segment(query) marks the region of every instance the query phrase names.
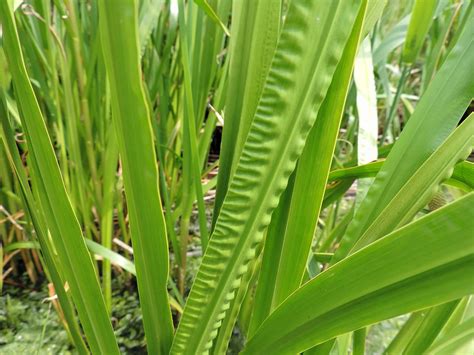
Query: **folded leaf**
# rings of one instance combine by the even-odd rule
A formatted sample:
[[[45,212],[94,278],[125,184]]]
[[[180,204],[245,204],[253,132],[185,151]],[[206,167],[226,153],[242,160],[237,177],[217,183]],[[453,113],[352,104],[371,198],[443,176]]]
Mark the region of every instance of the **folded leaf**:
[[[344,333],[349,332],[379,321],[453,300],[474,292],[472,277],[474,273],[474,236],[470,227],[474,216],[474,192],[459,200],[424,217],[359,251],[331,267],[304,285],[281,304],[262,325],[253,337],[247,343],[244,353],[271,353],[286,354],[297,353]]]
[[[359,1],[307,0],[296,0],[291,2],[273,61],[247,138],[243,147],[242,154],[223,204],[207,249],[190,294],[173,343],[172,353],[188,353],[193,354],[203,352],[210,347],[237,287],[240,283],[242,275],[247,271],[249,260],[254,257],[256,245],[262,240],[264,231],[293,170],[329,85],[348,38],[360,6]],[[312,38],[312,46],[307,43],[308,37]]]

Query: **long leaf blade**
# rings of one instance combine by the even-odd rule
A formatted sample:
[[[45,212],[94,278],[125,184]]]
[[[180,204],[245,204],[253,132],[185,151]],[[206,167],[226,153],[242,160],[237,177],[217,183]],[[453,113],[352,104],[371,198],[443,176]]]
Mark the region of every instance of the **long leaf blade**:
[[[166,354],[171,346],[173,328],[167,290],[168,270],[168,246],[165,225],[158,186],[158,175],[149,110],[144,94],[139,61],[139,51],[136,1],[123,0],[113,1],[109,0],[99,2],[99,10],[103,52],[111,89],[112,115],[122,161],[125,190],[129,213],[132,242],[134,249],[136,271],[148,350],[154,354]]]
[[[274,209],[292,171],[326,92],[360,6],[358,1],[329,1],[293,1],[290,6],[271,68],[239,162],[209,244],[186,305],[172,348],[172,353],[194,353],[204,351],[209,348],[236,288],[247,269],[249,260],[254,256],[256,244],[262,240],[264,230],[270,221],[271,213]],[[306,46],[307,35],[314,39],[315,46]],[[342,22],[352,26],[339,26]],[[319,17],[314,20],[314,13]]]
[[[245,353],[263,353],[269,351],[282,354],[299,352],[339,335],[385,319],[459,298],[474,291],[472,276],[474,272],[474,243],[473,236],[469,227],[474,217],[474,210],[470,207],[474,202],[474,192],[465,197],[399,230],[363,249],[323,272],[303,286],[286,300],[264,323],[247,345]],[[313,301],[316,294],[319,301]]]
[[[453,49],[426,91],[390,153],[359,208],[342,241],[340,247],[336,252],[335,261],[340,260],[345,257],[354,244],[368,227],[399,191],[404,184],[445,139],[455,127],[474,94],[474,83],[469,76],[470,68],[467,63],[474,61],[474,14],[469,19],[471,26],[467,26]],[[411,159],[406,159],[407,155]]]
[[[34,167],[34,175],[33,180],[37,185],[42,206],[45,210],[45,218],[60,260],[66,279],[70,286],[72,296],[91,349],[95,353],[118,353],[118,349],[97,278],[95,274],[91,259],[84,242],[80,227],[69,200],[55,156],[46,126],[27,73],[19,41],[18,34],[12,11],[7,1],[2,1],[0,5],[0,20],[3,26],[3,42],[21,112],[22,123],[28,140],[28,145]]]

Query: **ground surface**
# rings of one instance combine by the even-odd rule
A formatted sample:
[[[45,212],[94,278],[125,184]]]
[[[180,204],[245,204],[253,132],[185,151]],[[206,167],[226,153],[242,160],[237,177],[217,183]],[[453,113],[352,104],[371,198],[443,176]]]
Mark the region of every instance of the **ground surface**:
[[[69,344],[67,335],[59,321],[58,316],[50,301],[48,301],[47,285],[43,283],[34,289],[5,284],[0,299],[0,354],[76,354],[74,350]],[[114,284],[113,311],[113,321],[114,327],[121,351],[125,354],[145,354],[145,343],[137,294],[133,280],[128,280],[124,277],[119,277]],[[370,330],[367,345],[367,354],[381,354],[403,323],[404,318],[396,318],[373,326]],[[236,335],[231,343],[230,353],[236,353],[241,341]],[[29,285],[28,281],[24,280],[26,285]]]

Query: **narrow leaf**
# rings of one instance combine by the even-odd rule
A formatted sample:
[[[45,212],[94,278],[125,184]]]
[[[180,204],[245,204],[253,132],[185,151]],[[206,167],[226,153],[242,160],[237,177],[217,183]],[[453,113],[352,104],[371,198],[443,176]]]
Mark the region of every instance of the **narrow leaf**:
[[[23,128],[26,134],[31,159],[35,164],[33,169],[35,174],[34,183],[39,184],[33,187],[39,189],[41,204],[45,210],[45,218],[67,281],[91,350],[95,353],[118,353],[118,348],[91,259],[83,239],[81,229],[73,210],[66,191],[45,123],[28,76],[20,46],[17,30],[13,14],[7,2],[3,0],[0,4],[0,20],[3,27],[3,44],[9,65],[21,114]]]
[[[415,0],[412,12],[404,47],[402,54],[402,61],[406,63],[414,63],[418,55],[425,40],[436,10],[437,4],[437,0]]]
[[[399,138],[391,150],[385,162],[351,223],[335,256],[336,260],[342,259],[348,252],[363,233],[399,191],[406,182],[447,137],[456,126],[461,116],[474,95],[474,83],[469,76],[470,68],[467,63],[474,61],[474,15],[471,15],[470,22],[471,26],[467,26],[453,49],[421,99]]]
[[[287,299],[262,325],[253,338],[248,341],[244,353],[262,353],[269,352],[281,354],[297,353],[334,337],[379,321],[459,298],[474,291],[472,276],[474,272],[474,238],[469,227],[474,217],[474,209],[470,208],[474,202],[474,192],[465,197],[428,215],[372,244],[331,267],[304,285]]]
[[[148,350],[154,354],[165,354],[169,351],[173,334],[173,327],[167,292],[168,270],[168,246],[165,225],[158,186],[158,173],[149,110],[144,94],[140,68],[136,1],[124,0],[109,0],[99,2],[100,27],[104,57],[111,90],[112,114],[119,147],[119,151],[123,166],[123,175],[130,222],[131,234],[134,251],[137,278]]]
[[[237,288],[239,287],[242,275],[247,271],[249,260],[254,257],[256,245],[262,240],[264,231],[293,170],[329,85],[348,38],[360,6],[359,1],[306,1],[298,0],[291,2],[275,55],[240,159],[217,220],[215,228],[187,302],[173,345],[172,353],[199,353],[209,349]],[[314,45],[308,46],[306,42],[308,36],[312,38]],[[318,16],[315,22],[314,13]]]

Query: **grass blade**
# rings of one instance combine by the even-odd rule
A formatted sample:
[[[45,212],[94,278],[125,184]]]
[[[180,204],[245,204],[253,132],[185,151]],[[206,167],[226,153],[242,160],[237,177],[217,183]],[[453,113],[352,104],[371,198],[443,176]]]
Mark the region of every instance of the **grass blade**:
[[[250,1],[234,1],[232,15],[233,22],[230,48],[229,83],[227,94],[225,118],[220,156],[220,163],[216,196],[213,219],[213,226],[218,216],[221,206],[228,189],[231,178],[234,172],[250,127],[273,55],[278,39],[280,23],[281,0],[272,0]]]
[[[457,353],[461,349],[467,344],[470,344],[470,346],[467,350],[467,352],[472,352],[473,349],[472,344],[472,340],[474,336],[474,317],[472,317],[457,326],[435,341],[432,346],[428,349],[427,354],[437,354],[441,355],[446,354],[452,354]]]
[[[350,82],[354,60],[360,40],[361,28],[364,18],[364,11],[360,11],[358,19],[344,52],[342,59],[334,76],[332,84],[308,138],[297,168],[297,186],[292,200],[287,202],[291,215],[284,229],[276,230],[274,235],[269,232],[266,239],[263,265],[256,293],[255,309],[252,318],[251,336],[271,311],[299,286],[305,272],[307,256],[310,250],[324,192],[325,183],[332,159],[337,135]],[[284,234],[278,240],[279,248],[267,248],[280,233]],[[285,234],[280,232],[285,229]]]
[[[137,1],[122,0],[114,1],[100,1],[99,8],[103,52],[111,89],[112,115],[122,162],[125,190],[129,213],[132,242],[134,249],[137,278],[148,350],[154,354],[167,354],[172,340],[173,328],[167,290],[168,274],[168,246],[165,225],[158,186],[158,174],[149,109],[144,94],[140,73],[137,15]]]
[[[65,282],[61,279],[59,262],[54,253],[54,247],[47,236],[45,222],[37,205],[34,198],[19,154],[10,128],[4,103],[4,96],[0,100],[0,113],[2,125],[0,129],[0,140],[2,140],[12,168],[14,170],[20,186],[25,208],[32,221],[36,232],[37,238],[40,242],[45,266],[48,271],[64,315],[68,329],[67,329],[76,348],[80,354],[87,354],[88,350],[81,333],[76,317],[75,311],[70,298],[66,293],[64,286]],[[5,253],[16,244],[18,248],[27,247],[27,243],[33,243],[39,247],[38,243],[30,241],[28,242],[22,242],[12,243],[4,249]]]
[[[257,244],[262,240],[264,230],[270,222],[270,217],[303,149],[304,143],[326,93],[360,7],[359,1],[292,1],[271,67],[242,154],[206,252],[189,297],[173,344],[172,353],[193,353],[205,351],[210,347],[232,298],[240,284],[242,275],[247,271],[249,260],[254,257]],[[306,41],[307,36],[313,36],[315,45],[307,46]],[[320,21],[314,21],[313,13],[320,13]],[[341,27],[341,23],[352,25]]]
[[[351,253],[357,250],[408,222],[415,216],[417,212],[427,204],[437,190],[442,180],[449,178],[457,161],[465,159],[471,152],[474,145],[474,113],[469,118],[451,134],[448,138],[425,162],[413,175],[393,198],[386,207],[366,230],[354,246]]]
[[[300,352],[310,347],[339,335],[388,318],[453,300],[473,292],[472,274],[474,270],[474,243],[473,236],[469,227],[474,217],[474,210],[470,207],[474,202],[474,193],[465,197],[418,220],[363,249],[323,272],[303,286],[286,300],[263,324],[252,339],[248,341],[244,353],[263,353],[267,351],[280,354]],[[318,302],[314,302],[314,295],[318,295]]]
[[[8,2],[0,2],[0,19],[3,26],[3,42],[5,50],[16,91],[17,98],[21,111],[22,124],[27,136],[29,149],[34,165],[35,181],[38,186],[42,206],[46,209],[45,216],[66,279],[69,283],[74,302],[91,349],[95,353],[118,353],[118,349],[91,259],[84,242],[81,230],[67,195],[60,172],[44,121],[27,74],[20,46],[14,18]]]
[[[469,75],[470,69],[468,63],[474,60],[474,16],[471,15],[470,21],[471,25],[466,27],[457,44],[453,49],[421,99],[399,138],[391,150],[387,159],[368,192],[365,199],[356,213],[354,219],[349,227],[335,256],[336,260],[342,259],[348,252],[363,233],[399,191],[406,182],[423,163],[438,147],[456,126],[460,118],[474,95],[474,85]]]
[[[425,40],[437,7],[437,0],[416,0],[414,3],[404,47],[402,53],[402,61],[409,64],[413,64],[417,57]]]
[[[404,331],[405,326],[399,334],[401,334],[408,339],[402,339],[397,336],[386,350],[386,354],[397,354],[401,353],[414,354],[425,354],[427,349],[433,342],[439,334],[459,304],[460,300],[457,300],[431,308],[414,313],[407,322],[408,329]],[[397,345],[405,345],[402,347],[397,347]],[[415,324],[416,328],[413,325]]]

